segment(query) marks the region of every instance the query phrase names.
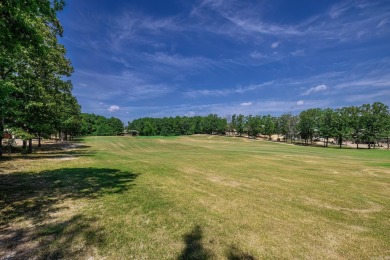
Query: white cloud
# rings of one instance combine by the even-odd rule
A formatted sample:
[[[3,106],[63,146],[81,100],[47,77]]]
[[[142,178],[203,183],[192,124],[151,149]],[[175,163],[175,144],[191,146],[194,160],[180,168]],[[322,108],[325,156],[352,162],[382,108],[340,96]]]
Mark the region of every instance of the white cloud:
[[[250,106],[254,103],[250,102],[244,102],[239,104],[242,106]]]
[[[327,86],[323,84],[321,85],[319,85],[315,87],[310,88],[303,93],[302,95],[304,96],[312,94],[323,91],[327,90]]]
[[[115,112],[121,109],[120,108],[120,107],[116,105],[111,105],[107,110],[110,112]]]
[[[302,100],[300,100],[295,103],[297,104],[295,105],[300,106],[304,105],[304,101]]]
[[[275,49],[276,48],[279,46],[280,42],[275,42],[271,44],[271,48]]]
[[[79,83],[79,86],[85,87],[88,86],[86,83]]]

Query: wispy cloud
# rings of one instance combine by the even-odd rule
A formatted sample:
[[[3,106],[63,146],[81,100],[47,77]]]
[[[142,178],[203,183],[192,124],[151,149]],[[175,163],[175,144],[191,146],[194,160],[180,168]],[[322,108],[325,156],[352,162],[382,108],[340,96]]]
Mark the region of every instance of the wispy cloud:
[[[184,28],[180,25],[179,18],[174,16],[161,18],[157,18],[146,15],[139,12],[130,11],[125,9],[119,17],[114,17],[110,18],[112,25],[113,23],[112,39],[114,41],[126,39],[130,40],[142,34],[156,34],[161,33],[164,31],[179,31]]]
[[[313,94],[318,92],[322,92],[328,89],[328,87],[326,85],[322,84],[308,89],[303,93],[302,92],[302,96],[305,96]]]
[[[216,13],[226,21],[225,23],[220,22],[204,28],[218,34],[222,34],[239,39],[243,36],[250,39],[260,39],[259,35],[276,37],[280,39],[287,38],[293,38],[297,41],[308,42],[316,42],[315,47],[318,48],[326,45],[323,41],[333,41],[336,43],[342,41],[352,41],[361,35],[361,28],[373,28],[366,37],[379,37],[374,28],[380,27],[387,23],[387,20],[390,14],[390,9],[368,4],[361,4],[355,1],[346,1],[332,6],[329,11],[311,17],[299,23],[292,24],[282,23],[276,23],[260,17],[256,8],[241,8],[229,1],[222,4],[218,1],[212,4],[206,4],[204,0],[197,8],[208,8],[214,11],[213,16]],[[276,48],[279,41],[275,41],[271,47]],[[353,9],[355,12],[348,12]]]
[[[139,75],[131,71],[125,71],[118,74],[105,74],[78,70],[75,74],[74,77],[88,83],[86,87],[81,88],[75,87],[74,91],[79,96],[86,99],[92,99],[104,101],[108,101],[114,99],[125,101],[144,100],[159,97],[173,91],[174,87],[165,85],[166,84],[154,83],[149,76],[145,76]]]
[[[389,22],[388,18],[385,18],[383,19],[378,23],[377,28],[379,28],[383,26]]]
[[[244,93],[258,90],[268,86],[270,86],[274,83],[271,81],[267,82],[265,82],[258,84],[253,84],[245,86],[236,86],[235,88],[215,89],[207,89],[193,90],[184,92],[184,95],[188,97],[194,98],[204,96],[225,96],[233,94],[244,94]]]
[[[369,88],[378,87],[382,88],[385,87],[389,87],[390,89],[390,77],[388,76],[384,76],[383,78],[373,77],[366,77],[362,79],[355,79],[350,81],[342,82],[341,82],[334,87],[337,89],[341,89],[357,87],[364,87]]]
[[[333,19],[337,18],[353,6],[353,5],[352,1],[346,1],[339,3],[332,6],[329,11],[329,16]]]
[[[147,53],[144,54],[145,58],[151,61],[151,62],[155,62],[174,67],[177,69],[210,69],[216,66],[218,66],[218,62],[215,61],[207,58],[201,57],[184,57],[178,54],[172,55],[162,52],[158,52],[153,54]]]
[[[353,103],[360,102],[369,103],[377,101],[379,97],[390,97],[390,92],[389,88],[384,90],[375,91],[371,92],[362,94],[355,94],[349,95],[346,97],[346,101],[351,102],[355,102]]]
[[[257,51],[252,51],[254,52],[251,52],[249,56],[255,59],[267,59],[268,57],[269,56]]]

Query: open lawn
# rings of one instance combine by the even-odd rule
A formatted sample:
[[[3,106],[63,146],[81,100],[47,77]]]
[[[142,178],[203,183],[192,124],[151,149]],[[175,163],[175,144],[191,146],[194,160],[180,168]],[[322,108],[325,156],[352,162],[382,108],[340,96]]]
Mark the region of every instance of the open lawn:
[[[44,150],[32,155],[20,156],[0,160],[0,259],[26,258],[165,259],[252,259],[267,258],[354,259],[361,258],[388,259],[390,255],[390,150],[344,149],[308,147],[230,137],[207,136],[184,137],[91,137],[62,150]]]

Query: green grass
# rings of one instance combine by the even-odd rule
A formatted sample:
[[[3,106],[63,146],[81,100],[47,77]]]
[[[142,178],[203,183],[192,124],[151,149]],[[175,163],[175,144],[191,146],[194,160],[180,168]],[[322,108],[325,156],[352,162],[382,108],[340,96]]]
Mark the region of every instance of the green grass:
[[[0,242],[0,258],[13,257],[61,258],[152,259],[242,259],[277,258],[310,258],[323,259],[346,258],[385,258],[390,256],[390,150],[340,149],[299,146],[229,137],[205,136],[184,137],[92,137],[83,139],[83,146],[70,150],[39,152],[26,158],[15,156],[11,159],[0,161]]]

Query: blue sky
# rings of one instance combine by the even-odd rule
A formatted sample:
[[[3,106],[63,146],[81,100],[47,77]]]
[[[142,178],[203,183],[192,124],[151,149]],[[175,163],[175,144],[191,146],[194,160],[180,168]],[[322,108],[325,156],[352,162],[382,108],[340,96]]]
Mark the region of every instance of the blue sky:
[[[189,116],[216,113],[222,116],[235,113],[280,115],[285,112],[298,113],[304,109],[348,106],[379,101],[390,106],[390,1],[270,1],[223,0],[173,1],[141,0],[137,1],[103,0],[68,0],[65,9],[59,16],[65,31],[61,41],[67,49],[75,71],[71,78],[74,86],[73,92],[78,99],[84,112],[117,117],[126,123],[140,117]]]

